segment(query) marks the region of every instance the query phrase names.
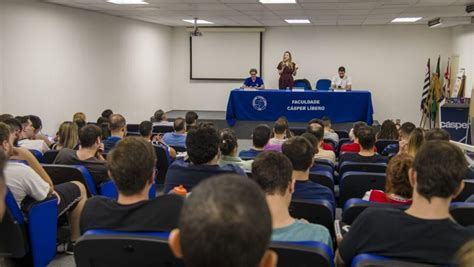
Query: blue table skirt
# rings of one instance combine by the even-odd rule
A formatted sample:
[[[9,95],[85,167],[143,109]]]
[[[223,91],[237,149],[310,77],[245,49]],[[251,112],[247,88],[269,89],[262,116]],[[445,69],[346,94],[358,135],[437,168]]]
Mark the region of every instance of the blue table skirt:
[[[240,89],[236,89],[231,91],[227,106],[226,119],[229,125],[233,126],[237,120],[264,121],[275,121],[281,116],[285,116],[289,121],[302,122],[307,122],[314,118],[321,118],[324,116],[329,116],[333,123],[364,121],[371,125],[373,121],[373,110],[370,92],[366,91],[335,92],[329,91],[308,91],[300,92],[281,90],[269,90],[247,91]]]

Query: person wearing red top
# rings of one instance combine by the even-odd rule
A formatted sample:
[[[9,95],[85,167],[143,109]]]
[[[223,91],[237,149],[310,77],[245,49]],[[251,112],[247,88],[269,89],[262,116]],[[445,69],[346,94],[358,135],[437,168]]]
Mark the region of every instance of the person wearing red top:
[[[410,183],[408,175],[409,171],[413,164],[414,158],[407,154],[403,154],[395,156],[391,159],[387,167],[386,174],[386,181],[385,192],[380,190],[371,190],[366,193],[363,199],[366,200],[376,202],[396,204],[403,204],[410,205],[412,202],[412,198],[413,188]]]
[[[312,134],[316,136],[317,138],[317,134],[316,132],[320,129],[324,129],[324,126],[322,120],[318,119],[312,119],[312,120],[308,122],[307,128],[307,132]],[[335,151],[334,147],[330,144],[326,143],[322,143],[321,147],[323,148],[321,149],[332,151],[334,152]]]
[[[361,148],[359,144],[359,130],[363,127],[367,127],[368,125],[364,122],[360,121],[355,123],[352,129],[353,136],[353,143],[347,143],[342,145],[341,148],[340,152],[344,153],[345,152],[353,152],[357,153],[360,152]],[[376,148],[374,146],[374,152],[377,152]]]

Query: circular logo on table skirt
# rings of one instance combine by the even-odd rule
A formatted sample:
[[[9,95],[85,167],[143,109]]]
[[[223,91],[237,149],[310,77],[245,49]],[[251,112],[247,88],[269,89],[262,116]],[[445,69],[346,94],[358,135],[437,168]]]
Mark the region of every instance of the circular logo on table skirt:
[[[262,111],[266,109],[267,105],[267,101],[264,97],[260,96],[257,96],[253,98],[252,103],[253,108],[258,111]]]

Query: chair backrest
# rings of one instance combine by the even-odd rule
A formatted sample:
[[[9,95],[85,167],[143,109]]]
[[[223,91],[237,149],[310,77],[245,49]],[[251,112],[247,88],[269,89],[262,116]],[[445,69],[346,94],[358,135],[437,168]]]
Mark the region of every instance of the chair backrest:
[[[334,171],[335,165],[332,160],[320,158],[319,159],[315,159],[314,162],[316,166],[322,165],[331,167]]]
[[[378,153],[382,153],[387,146],[393,144],[398,144],[398,141],[396,140],[389,140],[381,139],[376,141],[375,146],[377,150]]]
[[[93,196],[97,195],[97,190],[93,178],[89,172],[84,166],[80,165],[69,165],[47,164],[43,164],[42,166],[51,178],[54,185],[72,181],[78,181],[84,184],[87,190],[89,196]]]
[[[472,195],[474,195],[474,180],[472,179],[468,180],[464,180],[464,184],[465,184],[463,191],[452,201],[454,202],[463,202]]]
[[[330,202],[326,200],[309,200],[293,199],[290,204],[289,209],[290,215],[294,218],[301,219],[305,219],[309,222],[319,224],[325,226],[329,231],[334,241],[335,236],[334,225],[334,219],[333,208]]]
[[[135,135],[139,135],[139,124],[127,124],[127,136],[128,134]]]
[[[117,199],[118,197],[118,190],[116,186],[112,180],[110,180],[103,182],[99,187],[99,194],[110,198]],[[152,184],[149,191],[149,199],[152,199],[156,197],[156,185]]]
[[[387,167],[387,163],[383,162],[377,163],[369,163],[357,162],[345,161],[340,165],[339,172],[341,176],[341,178],[344,174],[344,173],[353,171],[360,172],[382,173],[386,174],[385,173]]]
[[[338,144],[332,139],[326,139],[328,138],[324,139],[324,143],[329,144],[334,148],[334,153],[336,148],[337,150],[337,146]]]
[[[400,260],[394,259],[389,258],[371,254],[358,254],[352,261],[352,267],[371,267],[375,266],[382,267],[391,267],[395,266],[412,267],[433,267],[439,265],[434,265],[419,263],[408,262]]]
[[[452,217],[461,225],[466,226],[470,226],[474,225],[474,203],[462,202],[452,202],[450,206],[450,212]]]
[[[306,132],[306,127],[289,127],[290,131],[294,133],[293,134],[296,136],[299,136]]]
[[[39,162],[40,163],[45,163],[45,159],[43,153],[37,150],[29,150],[35,157]]]
[[[330,89],[331,85],[331,80],[327,79],[319,79],[316,83],[316,90],[326,90],[326,91]]]
[[[408,208],[410,205],[395,204],[383,203],[367,201],[357,198],[353,198],[346,201],[343,208],[341,221],[345,224],[351,225],[364,210],[371,207],[390,208],[395,208],[404,210]]]
[[[309,173],[309,180],[313,181],[314,182],[327,187],[333,191],[334,193],[334,178],[332,172],[326,171],[315,171]]]
[[[50,151],[46,151],[43,155],[44,159],[44,163],[47,164],[53,164],[53,163],[57,156],[59,152],[59,150],[48,150]]]
[[[164,184],[164,182],[169,166],[171,163],[171,159],[167,148],[162,145],[156,144],[153,145],[155,152],[155,154],[157,158],[156,167],[157,171],[156,176],[156,183],[160,184]]]
[[[153,126],[153,132],[154,134],[163,133],[173,132],[174,131],[173,126],[159,125],[157,126]]]
[[[327,267],[334,267],[332,250],[326,245],[322,243],[318,242],[312,242],[307,241],[303,242],[270,242],[270,248],[276,252],[278,256],[277,267],[306,267],[310,266]]]
[[[293,88],[304,88],[306,90],[312,90],[310,82],[306,79],[296,79],[298,80],[294,80]]]
[[[345,143],[349,143],[352,141],[348,138],[340,138],[338,145],[336,148],[336,156],[339,156],[341,149],[342,145],[347,144]]]
[[[21,258],[25,256],[29,251],[29,244],[27,232],[25,224],[22,213],[17,204],[11,192],[8,190],[5,200],[6,202],[6,211],[3,219],[0,223],[0,236],[3,238],[0,238],[0,256],[10,257],[15,258]]]
[[[385,173],[356,172],[349,171],[343,174],[340,181],[340,197],[339,202],[341,207],[348,200],[352,198],[362,198],[366,192],[373,189],[380,190],[384,190],[385,186],[385,182],[386,178]]]
[[[131,266],[141,267],[144,266],[184,266],[181,260],[175,258],[170,249],[167,242],[168,233],[142,233],[109,231],[99,230],[89,230],[77,241],[74,253],[75,261],[78,267],[82,267]]]
[[[345,138],[347,138],[348,140],[349,136],[349,133],[347,131],[339,130],[335,130],[335,134],[336,132],[337,134],[340,139]]]

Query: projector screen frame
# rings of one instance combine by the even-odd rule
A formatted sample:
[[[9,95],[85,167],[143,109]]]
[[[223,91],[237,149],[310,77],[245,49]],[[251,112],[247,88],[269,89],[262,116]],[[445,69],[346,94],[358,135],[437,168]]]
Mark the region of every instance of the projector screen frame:
[[[192,42],[193,36],[189,36],[189,40],[190,58],[190,80],[201,81],[241,81],[247,77],[239,78],[199,78],[193,77],[193,70],[192,72],[193,67],[192,62],[193,64],[192,56],[193,58]],[[259,38],[260,36],[259,45],[259,51],[260,49],[259,58],[259,70],[260,75],[262,75],[263,55],[263,31],[260,31]]]

